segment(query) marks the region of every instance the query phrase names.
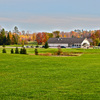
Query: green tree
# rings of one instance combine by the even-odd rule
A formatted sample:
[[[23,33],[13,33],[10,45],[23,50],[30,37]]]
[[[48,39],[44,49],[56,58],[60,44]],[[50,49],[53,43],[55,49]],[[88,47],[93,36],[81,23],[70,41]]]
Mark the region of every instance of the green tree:
[[[53,38],[53,33],[48,33],[49,38]]]
[[[23,48],[20,49],[20,54],[27,54],[25,47]]]
[[[1,34],[0,35],[0,45],[3,45],[3,38]]]
[[[100,39],[98,38],[96,38],[95,41],[96,45],[98,46],[100,42]]]
[[[13,48],[12,50],[11,48],[11,54],[15,53],[14,52]]]
[[[23,54],[27,54],[25,47],[23,49]]]
[[[15,54],[19,54],[19,51],[17,47],[16,46],[15,53]]]
[[[2,29],[1,32],[2,37],[6,36],[5,35],[5,29]]]
[[[12,44],[11,43],[10,37],[8,32],[6,44],[8,45]]]
[[[5,30],[3,28],[0,33],[0,45],[6,44],[6,43]]]
[[[7,40],[5,35],[3,38],[3,44],[6,44],[6,40]]]
[[[23,49],[21,47],[20,52],[20,54],[23,54]]]
[[[2,53],[6,53],[6,49],[4,48],[3,47]]]
[[[49,46],[48,47],[48,42],[46,42],[44,46],[44,48],[48,48]]]

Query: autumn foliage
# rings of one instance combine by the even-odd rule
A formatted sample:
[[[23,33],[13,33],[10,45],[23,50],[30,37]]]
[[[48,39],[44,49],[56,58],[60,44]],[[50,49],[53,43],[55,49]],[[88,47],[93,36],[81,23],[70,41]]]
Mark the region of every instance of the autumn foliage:
[[[100,30],[97,30],[93,35],[92,33],[91,37],[93,41],[93,45],[96,46],[97,44],[97,47],[100,43]]]
[[[66,32],[62,31],[63,32],[58,31],[54,31],[50,33],[46,32],[39,32],[31,34],[29,32],[25,33],[25,31],[20,32],[18,29],[18,28],[15,27],[14,30],[14,32],[8,32],[4,30],[5,29],[0,30],[0,45],[6,44],[4,45],[17,44],[22,44],[20,45],[24,46],[24,44],[28,44],[28,42],[33,41],[34,41],[40,45],[43,44],[41,45],[45,45],[45,44],[48,40],[50,38],[60,38],[58,37],[65,38],[91,38],[93,41],[92,45],[100,45],[100,30],[93,31],[89,31],[85,30],[86,31],[82,30],[75,30],[70,32]]]
[[[48,39],[47,35],[45,34],[47,33],[41,32],[43,33],[38,33],[36,36],[36,40],[38,43],[39,44],[45,44],[45,43]]]

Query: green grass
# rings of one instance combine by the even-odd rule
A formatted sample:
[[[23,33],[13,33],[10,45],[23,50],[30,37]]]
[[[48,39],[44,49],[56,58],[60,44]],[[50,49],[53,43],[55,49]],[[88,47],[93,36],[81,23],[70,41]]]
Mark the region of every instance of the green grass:
[[[9,54],[11,53],[4,54],[0,53],[0,100],[100,100],[100,53],[99,49],[83,50],[85,49],[63,49],[63,51],[74,52],[82,52],[86,53],[81,56],[75,57],[58,57],[38,56],[24,55],[16,54]],[[56,49],[39,49],[40,52],[53,52],[53,50],[58,50]],[[28,49],[28,53],[32,53],[33,49]],[[7,49],[8,51],[11,49]]]
[[[61,50],[64,52],[81,52],[86,54],[89,53],[87,54],[95,53],[98,54],[96,53],[100,54],[100,49],[84,49],[78,48],[80,49],[74,49],[62,48]],[[49,49],[41,48],[37,48],[39,53],[53,53],[58,51],[58,49],[56,48],[47,48]],[[26,48],[28,54],[34,54],[35,48]],[[6,48],[7,53],[11,54],[10,53],[11,48]],[[3,50],[2,46],[0,49],[0,53],[2,53],[2,48]],[[20,47],[19,50],[20,52]],[[15,51],[15,48],[14,49]]]
[[[31,41],[27,43],[30,45],[37,45],[38,44],[37,41]]]
[[[15,44],[13,45],[5,45],[5,47],[22,47],[22,45]]]

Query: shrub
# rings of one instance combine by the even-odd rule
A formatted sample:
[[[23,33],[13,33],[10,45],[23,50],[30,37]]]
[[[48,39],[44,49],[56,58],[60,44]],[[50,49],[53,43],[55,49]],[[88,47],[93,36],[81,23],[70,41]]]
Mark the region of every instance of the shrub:
[[[20,53],[21,54],[27,54],[26,51],[26,49],[25,48],[21,48]]]
[[[2,51],[2,53],[6,53],[6,49],[4,48]]]
[[[57,55],[61,55],[62,51],[60,47],[59,46],[57,53]]]
[[[11,48],[11,54],[15,53],[14,52],[13,48],[12,50]]]
[[[19,51],[17,47],[16,46],[15,53],[15,54],[19,54]]]
[[[35,49],[35,55],[38,55],[38,51],[39,50]]]
[[[23,47],[22,52],[23,50],[22,54],[27,54],[26,51],[25,47],[24,49]]]
[[[20,54],[23,54],[23,49],[21,47],[20,52]]]

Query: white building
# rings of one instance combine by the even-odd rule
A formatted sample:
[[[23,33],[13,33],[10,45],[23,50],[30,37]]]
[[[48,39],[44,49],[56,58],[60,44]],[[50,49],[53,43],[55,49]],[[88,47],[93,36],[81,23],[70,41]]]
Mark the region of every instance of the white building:
[[[51,47],[56,47],[60,46],[69,47],[74,47],[78,48],[89,47],[90,45],[90,43],[88,39],[86,38],[51,38],[47,41],[50,48]]]

